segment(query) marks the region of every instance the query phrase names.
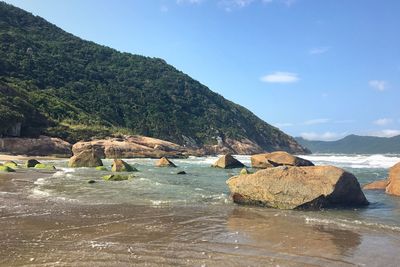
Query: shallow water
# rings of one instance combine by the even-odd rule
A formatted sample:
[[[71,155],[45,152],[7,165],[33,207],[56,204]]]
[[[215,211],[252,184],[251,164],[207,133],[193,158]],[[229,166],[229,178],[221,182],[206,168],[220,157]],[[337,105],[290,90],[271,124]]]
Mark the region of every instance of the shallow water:
[[[400,198],[389,196],[379,191],[365,191],[371,204],[368,208],[362,209],[313,211],[309,212],[275,210],[263,208],[238,206],[231,202],[225,181],[240,170],[223,170],[210,168],[216,157],[173,160],[179,168],[155,168],[153,159],[135,159],[125,160],[140,170],[132,180],[120,182],[103,182],[101,176],[109,173],[87,168],[68,169],[66,160],[47,161],[57,167],[57,172],[29,170],[20,170],[16,173],[0,175],[0,264],[4,266],[36,265],[45,266],[119,266],[123,265],[174,266],[180,265],[199,266],[364,266],[395,266],[400,259]],[[354,173],[362,184],[386,177],[388,168],[400,160],[396,155],[353,156],[333,155],[304,156],[317,164],[328,164],[342,167]],[[241,161],[249,165],[249,157],[237,156]],[[179,170],[185,170],[188,175],[176,175]],[[96,184],[87,184],[90,179],[97,180]],[[111,164],[111,160],[104,160],[106,167]]]

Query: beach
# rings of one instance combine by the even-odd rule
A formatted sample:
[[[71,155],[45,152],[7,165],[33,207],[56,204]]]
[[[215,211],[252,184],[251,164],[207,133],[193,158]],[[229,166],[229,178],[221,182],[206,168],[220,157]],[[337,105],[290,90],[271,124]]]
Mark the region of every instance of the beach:
[[[66,167],[66,160],[48,160],[56,165],[58,171],[41,171],[30,169],[18,169],[16,173],[0,174],[0,266],[250,266],[395,266],[399,259],[400,235],[398,205],[398,199],[377,192],[367,193],[372,205],[362,210],[289,211],[237,205],[231,202],[223,181],[234,171],[216,170],[208,167],[215,158],[192,158],[175,162],[188,172],[188,176],[176,178],[175,170],[155,169],[151,159],[127,160],[137,166],[142,173],[136,181],[118,182],[110,184],[99,181],[91,188],[86,181],[100,175],[85,167],[74,171]],[[201,171],[215,178],[204,181]],[[387,217],[378,220],[385,212]],[[202,191],[202,196],[195,194]]]

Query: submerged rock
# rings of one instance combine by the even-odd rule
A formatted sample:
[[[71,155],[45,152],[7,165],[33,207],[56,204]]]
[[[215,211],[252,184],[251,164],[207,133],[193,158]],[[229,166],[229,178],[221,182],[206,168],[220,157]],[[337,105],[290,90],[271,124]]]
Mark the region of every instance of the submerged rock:
[[[253,173],[251,172],[246,168],[243,168],[242,170],[241,168],[240,175],[251,174]]]
[[[282,209],[316,209],[337,206],[360,206],[369,205],[355,176],[339,168],[331,166],[297,167],[293,167],[281,166],[283,167],[268,168],[249,175],[243,175],[235,176],[227,180],[234,202],[241,204],[248,204],[264,206]]]
[[[188,174],[184,171],[180,171],[176,174],[181,175],[183,175]]]
[[[3,166],[6,166],[12,168],[17,168],[18,166],[18,164],[13,161],[7,161],[3,163]]]
[[[391,167],[389,171],[388,184],[386,188],[386,193],[397,196],[400,196],[400,162]]]
[[[294,156],[286,152],[282,151],[277,151],[270,153],[258,154],[251,156],[251,163],[253,168],[267,168],[281,166],[315,166],[312,162],[299,157]]]
[[[156,162],[156,166],[159,167],[176,167],[176,165],[171,161],[167,158],[166,157],[162,157],[161,159]]]
[[[88,182],[89,184],[93,184],[97,182],[94,180],[89,180]]]
[[[106,181],[122,181],[132,179],[136,176],[132,175],[125,175],[115,174],[111,174],[113,175],[108,175],[101,177]]]
[[[114,159],[111,170],[114,172],[134,172],[138,171],[138,170],[129,164],[124,161],[120,159]]]
[[[375,181],[365,185],[363,187],[364,190],[385,190],[388,184],[388,180],[378,180],[380,181]]]
[[[15,172],[15,170],[7,166],[1,165],[0,166],[0,171],[3,172]]]
[[[40,162],[35,159],[28,159],[25,164],[25,167],[30,168],[34,167],[38,164],[40,164]]]
[[[212,166],[213,167],[221,168],[225,169],[232,168],[238,168],[245,167],[245,165],[236,159],[230,154],[226,154],[218,159]]]
[[[40,163],[38,165],[37,163],[34,167],[34,168],[39,169],[55,170],[56,168],[56,167],[52,165],[48,165]]]
[[[97,154],[95,149],[91,148],[90,149],[82,151],[79,153],[70,158],[68,166],[71,167],[94,167],[103,166],[102,160],[100,158]]]

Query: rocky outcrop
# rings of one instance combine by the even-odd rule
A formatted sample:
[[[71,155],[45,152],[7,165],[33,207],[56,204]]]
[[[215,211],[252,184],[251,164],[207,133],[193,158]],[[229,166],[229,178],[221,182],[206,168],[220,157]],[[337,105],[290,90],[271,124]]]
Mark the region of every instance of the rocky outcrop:
[[[386,193],[390,194],[391,195],[400,196],[400,162],[391,167],[389,171],[388,184],[386,188]]]
[[[277,151],[270,153],[258,154],[251,156],[251,163],[253,168],[267,168],[281,166],[314,166],[314,164],[310,161],[292,155],[286,152],[282,151]]]
[[[252,155],[250,154],[261,153],[265,151],[260,147],[260,146],[248,139],[237,140],[228,138],[225,140],[220,140],[217,145],[207,145],[203,147],[204,154],[210,155],[231,154]]]
[[[111,170],[114,172],[134,172],[138,170],[132,166],[124,161],[120,159],[114,159]]]
[[[164,157],[162,158],[156,162],[156,167],[176,167],[176,166],[172,161],[171,162],[168,158]]]
[[[178,158],[183,158],[190,154],[187,149],[174,143],[154,138],[135,135],[136,136],[124,136],[120,138],[113,138],[88,141],[82,141],[75,144],[72,149],[74,154],[76,154],[86,150],[90,147],[94,148],[98,157],[103,158],[159,158],[163,157]]]
[[[74,156],[70,158],[68,166],[71,167],[92,167],[103,166],[103,164],[100,158],[96,152],[95,148],[92,147],[80,152],[76,154],[74,154]]]
[[[241,204],[251,204],[283,209],[315,209],[338,206],[360,206],[367,205],[368,203],[355,176],[337,167],[328,166],[292,167],[284,166],[279,167],[268,168],[249,175],[241,175],[230,178],[227,182],[233,197],[234,202]]]
[[[226,169],[233,168],[240,168],[245,167],[245,165],[236,159],[230,154],[226,154],[218,159],[212,166],[213,167]]]
[[[375,181],[365,185],[363,187],[364,190],[385,190],[388,184],[388,180],[378,180],[380,181]]]
[[[54,138],[45,136],[41,136],[38,138],[0,138],[0,152],[15,155],[41,156],[47,156],[70,157],[72,154],[71,149],[72,145],[67,142],[62,140],[58,138]]]

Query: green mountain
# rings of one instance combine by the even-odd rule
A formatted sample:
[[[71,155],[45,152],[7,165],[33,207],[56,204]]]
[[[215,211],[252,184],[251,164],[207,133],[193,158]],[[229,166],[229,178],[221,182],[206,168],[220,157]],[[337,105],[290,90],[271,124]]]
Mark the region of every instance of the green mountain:
[[[300,153],[306,152],[294,139],[260,119],[247,109],[224,98],[160,59],[125,53],[81,39],[68,33],[39,17],[0,1],[0,135],[6,135],[18,122],[22,123],[21,135],[28,136],[43,134],[59,137],[72,142],[91,137],[102,137],[117,133],[145,135],[175,142],[184,145],[193,145],[216,144],[217,137],[239,140],[248,139],[268,151],[280,149]]]
[[[300,137],[295,138],[301,145],[309,149],[313,153],[333,153],[356,154],[382,154],[387,153],[400,154],[400,135],[389,138],[381,137],[365,136],[349,135],[340,140],[334,141],[312,141],[306,140]]]

